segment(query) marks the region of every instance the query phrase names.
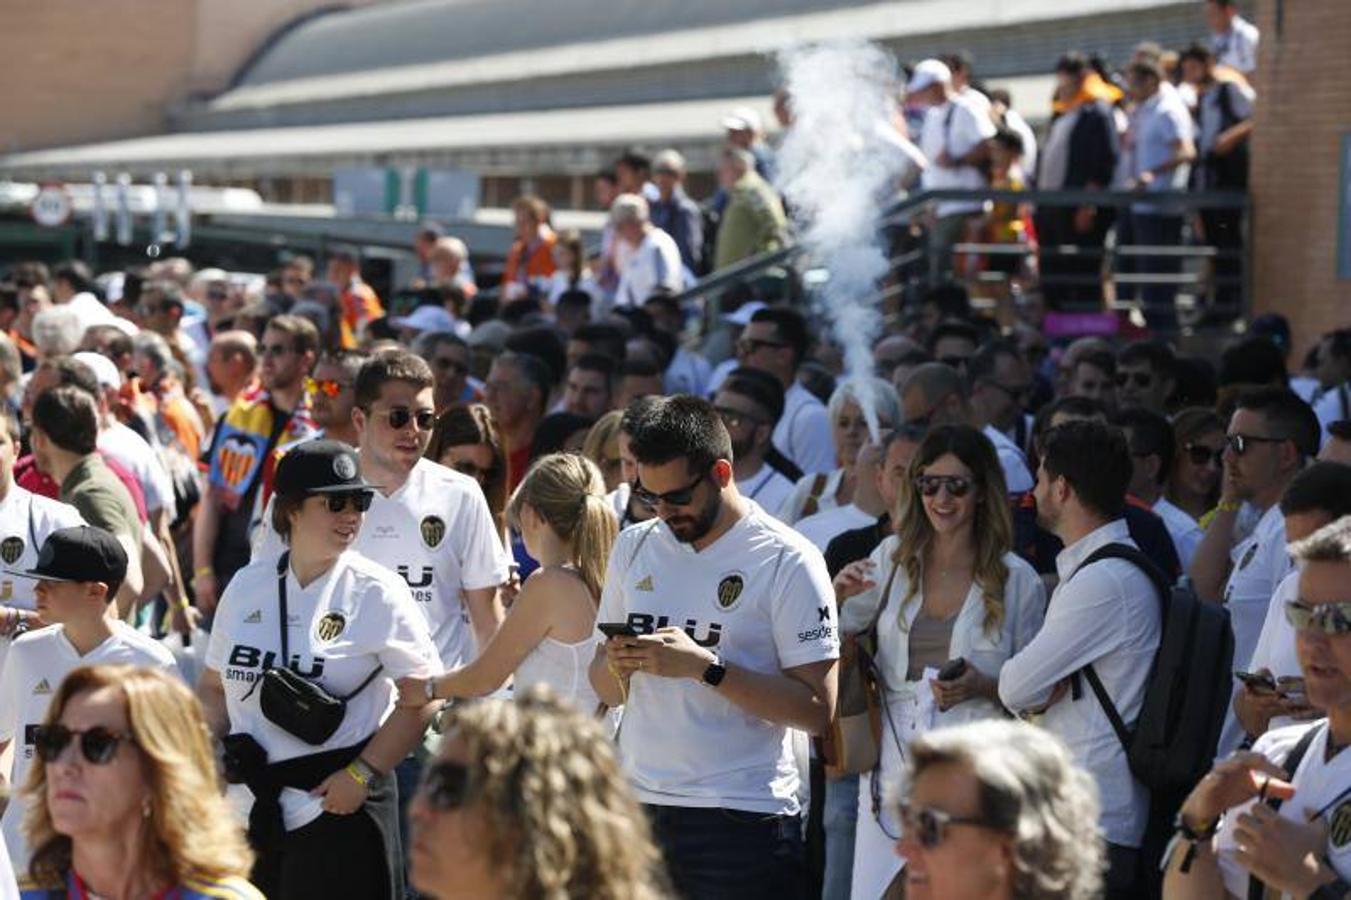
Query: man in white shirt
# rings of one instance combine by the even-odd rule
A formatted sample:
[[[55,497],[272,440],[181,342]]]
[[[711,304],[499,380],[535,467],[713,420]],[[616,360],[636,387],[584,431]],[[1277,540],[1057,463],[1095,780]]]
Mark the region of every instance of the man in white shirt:
[[[1318,424],[1310,407],[1286,388],[1265,387],[1252,389],[1240,395],[1228,429],[1220,504],[1194,555],[1189,571],[1198,596],[1228,605],[1235,639],[1234,660],[1250,660],[1275,589],[1291,568],[1278,501],[1296,475],[1318,449]],[[1242,542],[1236,539],[1237,514],[1245,502],[1262,513],[1252,532]],[[1236,748],[1243,734],[1231,712],[1220,740],[1220,756]]]
[[[1326,719],[1272,731],[1258,741],[1251,752],[1237,754],[1217,764],[1184,801],[1178,819],[1178,836],[1166,863],[1164,894],[1170,900],[1236,900],[1252,896],[1338,900],[1351,893],[1351,840],[1346,839],[1351,812],[1351,680],[1351,609],[1346,588],[1351,581],[1351,517],[1343,517],[1290,548],[1300,567],[1298,600],[1288,603],[1285,612],[1296,632],[1296,649],[1311,705],[1326,711]]]
[[[1260,39],[1260,31],[1255,25],[1241,16],[1234,0],[1205,0],[1205,20],[1211,32],[1210,46],[1219,64],[1229,66],[1246,75],[1254,71],[1257,63],[1257,52]]]
[[[838,636],[834,598],[821,553],[738,492],[733,479],[730,439],[711,403],[684,395],[665,399],[640,422],[632,442],[639,472],[637,488],[659,518],[623,531],[613,551],[598,615],[598,644],[589,680],[605,704],[626,705],[619,754],[645,807],[679,895],[774,899],[802,897],[804,876],[797,772],[789,729],[818,734],[828,727],[835,701]],[[626,628],[632,635],[605,639],[606,631]]]
[[[792,526],[824,554],[831,541],[842,533],[876,523],[879,518],[888,512],[888,504],[882,495],[878,481],[878,472],[883,463],[883,449],[888,431],[884,431],[882,443],[877,444],[865,443],[858,451],[854,467],[855,487],[851,502],[830,507],[799,519]]]
[[[947,424],[968,424],[980,428],[994,446],[1004,472],[1007,492],[1011,495],[1023,494],[1032,489],[1034,484],[1025,455],[1007,436],[987,421],[983,421],[978,411],[973,408],[966,383],[956,370],[944,363],[925,363],[912,371],[907,377],[900,392],[901,405],[905,423],[925,427]]]
[[[1027,400],[1034,386],[1031,370],[1014,342],[999,339],[979,349],[965,364],[974,418],[986,426],[987,435],[993,430],[1016,450],[1025,468],[1027,464],[1023,448],[1031,428],[1030,416],[1026,413]],[[1024,440],[1017,440],[1014,435],[1022,435]],[[1004,452],[1014,458],[1007,447]],[[1005,446],[1002,440],[996,447]]]
[[[828,473],[836,469],[836,455],[826,405],[798,382],[797,372],[810,347],[810,337],[805,319],[797,310],[784,306],[762,308],[753,314],[737,342],[737,355],[740,365],[763,370],[777,377],[784,389],[784,408],[773,435],[773,443],[783,455],[806,474]]]
[[[1324,442],[1330,439],[1330,428],[1333,423],[1351,419],[1351,328],[1345,327],[1325,333],[1318,343],[1316,372],[1319,387],[1311,403],[1319,420]]]
[[[614,302],[615,307],[640,308],[650,295],[661,289],[678,293],[683,287],[683,270],[679,249],[673,238],[650,223],[648,201],[640,194],[620,194],[610,207],[610,219],[617,242],[629,248],[625,264],[619,273],[620,279]]]
[[[7,574],[35,580],[38,614],[53,625],[24,634],[15,640],[0,674],[0,752],[15,742],[8,783],[17,787],[25,784],[34,754],[35,733],[45,720],[50,699],[68,673],[78,666],[117,663],[174,669],[173,655],[161,644],[117,619],[110,605],[127,570],[127,555],[116,538],[101,529],[83,525],[53,531],[44,543],[35,565],[22,571],[9,569]],[[9,855],[20,874],[27,870],[29,856],[21,826],[28,806],[26,794],[13,792],[0,823]]]
[[[1133,473],[1128,492],[1151,509],[1163,520],[1183,568],[1188,569],[1203,534],[1196,520],[1164,497],[1164,489],[1170,473],[1176,450],[1176,442],[1172,426],[1164,416],[1141,407],[1120,412],[1114,421],[1125,432],[1132,459]]]
[[[989,184],[979,165],[988,157],[988,141],[997,131],[988,113],[988,100],[973,101],[974,91],[960,93],[954,88],[950,68],[938,59],[925,59],[917,65],[907,87],[907,102],[927,106],[919,145],[928,162],[921,176],[921,186],[927,190],[954,189],[982,189]],[[951,246],[962,240],[967,223],[982,213],[983,205],[979,200],[941,201],[936,208],[937,219],[930,237],[942,271],[949,272],[953,265]]]
[[[1119,430],[1096,421],[1072,421],[1048,432],[1036,489],[1037,513],[1040,524],[1056,533],[1066,546],[1055,561],[1060,582],[1050,600],[1043,627],[1029,644],[1003,665],[998,691],[1005,706],[1018,714],[1044,710],[1042,725],[1065,741],[1078,763],[1092,774],[1099,788],[1102,827],[1108,846],[1107,900],[1136,899],[1139,856],[1148,815],[1149,794],[1130,771],[1122,744],[1096,695],[1077,688],[1081,670],[1091,664],[1124,721],[1133,725],[1140,713],[1149,672],[1161,638],[1161,600],[1148,574],[1126,560],[1107,559],[1085,564],[1096,552],[1109,545],[1135,546],[1122,515],[1132,468],[1125,439]]]
[[[781,470],[782,462],[766,460],[773,448],[772,437],[774,429],[783,411],[783,389],[778,380],[768,373],[743,366],[733,371],[723,383],[712,402],[729,434],[731,442],[734,479],[740,494],[754,501],[766,512],[777,516],[792,494],[796,481]]]

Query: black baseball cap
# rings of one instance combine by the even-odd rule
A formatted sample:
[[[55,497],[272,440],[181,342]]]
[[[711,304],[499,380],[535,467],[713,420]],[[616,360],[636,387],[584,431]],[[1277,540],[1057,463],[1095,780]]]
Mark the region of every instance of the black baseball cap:
[[[310,494],[364,492],[372,491],[374,487],[362,478],[357,454],[350,445],[334,440],[321,439],[300,443],[283,455],[275,470],[274,491],[278,496],[305,496]]]
[[[60,529],[51,533],[41,547],[36,565],[28,570],[6,570],[12,575],[46,581],[61,582],[101,582],[108,585],[120,585],[125,580],[128,564],[126,552],[114,536],[102,528],[84,525]]]

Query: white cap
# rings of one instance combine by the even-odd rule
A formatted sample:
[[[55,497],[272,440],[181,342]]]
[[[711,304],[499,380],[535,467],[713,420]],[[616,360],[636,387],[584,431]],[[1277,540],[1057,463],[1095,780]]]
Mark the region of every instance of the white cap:
[[[81,351],[72,355],[72,359],[88,366],[95,374],[101,387],[119,388],[122,384],[121,374],[114,363],[106,357],[98,353],[87,351]]]
[[[939,83],[951,83],[951,72],[948,66],[939,60],[931,58],[922,61],[916,65],[912,75],[906,87],[907,93],[914,93]]]
[[[752,109],[744,106],[735,108],[722,120],[722,124],[725,129],[737,131],[749,131],[758,132],[762,129],[760,116]]]
[[[755,313],[768,306],[762,301],[751,301],[743,304],[733,312],[723,316],[724,321],[734,325],[747,326]]]
[[[454,331],[456,323],[454,317],[443,307],[431,305],[423,305],[417,307],[407,316],[393,318],[392,323],[395,327],[412,329],[420,332],[435,331]]]

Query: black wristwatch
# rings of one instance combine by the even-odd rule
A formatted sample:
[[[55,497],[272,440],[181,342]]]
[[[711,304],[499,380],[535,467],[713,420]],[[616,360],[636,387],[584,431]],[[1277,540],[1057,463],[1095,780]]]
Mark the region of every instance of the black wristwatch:
[[[721,658],[715,655],[714,660],[707,666],[702,675],[701,679],[703,683],[711,687],[716,687],[720,685],[726,674],[726,668],[722,663]]]

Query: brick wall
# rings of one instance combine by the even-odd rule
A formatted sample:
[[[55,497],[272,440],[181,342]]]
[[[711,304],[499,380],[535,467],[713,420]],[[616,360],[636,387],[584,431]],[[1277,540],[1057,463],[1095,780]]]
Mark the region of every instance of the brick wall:
[[[1351,1],[1333,0],[1259,0],[1256,21],[1262,34],[1255,84],[1258,94],[1253,141],[1251,187],[1254,206],[1254,312],[1280,312],[1291,320],[1298,359],[1324,330],[1351,323],[1351,280],[1337,279],[1336,263],[1339,157],[1342,136],[1351,131],[1351,82],[1343,70],[1351,38]],[[1283,19],[1278,32],[1277,11],[1283,7]]]

